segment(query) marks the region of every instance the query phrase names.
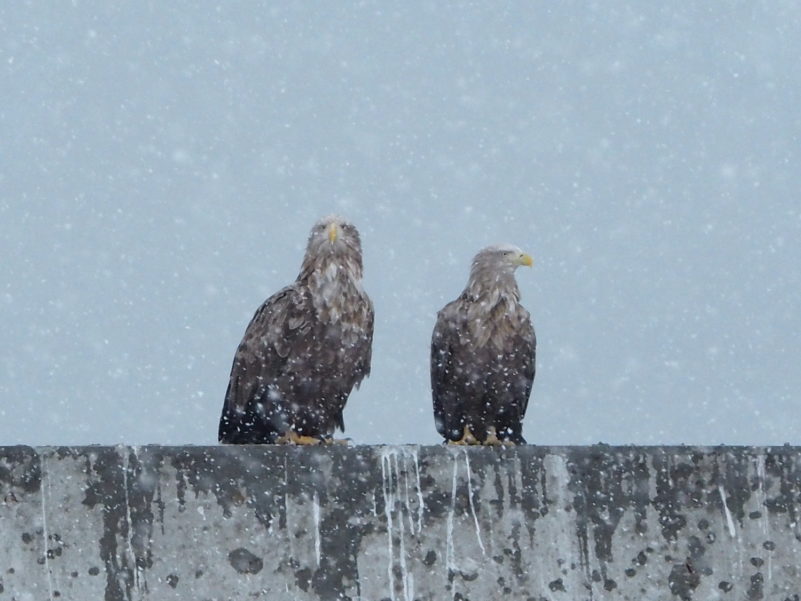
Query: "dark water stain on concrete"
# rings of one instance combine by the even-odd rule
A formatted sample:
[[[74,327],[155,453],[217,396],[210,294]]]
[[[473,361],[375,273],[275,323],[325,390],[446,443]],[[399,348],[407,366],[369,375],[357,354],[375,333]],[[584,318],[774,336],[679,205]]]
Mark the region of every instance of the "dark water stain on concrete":
[[[750,577],[750,586],[748,590],[748,601],[755,601],[762,600],[764,597],[763,589],[764,579],[763,575],[759,572],[758,572]]]
[[[210,449],[188,448],[172,455],[170,462],[175,469],[180,503],[185,503],[186,494],[212,494],[225,515],[230,517],[233,507],[245,506],[253,511],[257,520],[268,533],[274,527],[284,531],[287,526],[286,499],[290,498],[311,508],[313,501],[320,507],[320,564],[314,568],[301,567],[290,556],[283,559],[281,569],[295,575],[296,584],[304,590],[310,587],[323,598],[347,598],[347,590],[352,586],[358,587],[357,557],[363,536],[373,531],[371,498],[374,492],[379,506],[384,499],[375,484],[381,481],[381,463],[379,458],[359,453],[345,447],[306,448],[252,445],[248,446],[223,446]],[[396,474],[393,486],[402,486]],[[143,513],[145,523],[152,515]],[[378,507],[379,516],[384,507]]]
[[[247,549],[241,547],[231,551],[228,555],[228,560],[231,566],[240,574],[258,574],[263,568],[263,560],[251,552]]]
[[[129,565],[127,554],[117,552],[118,540],[126,540],[129,535],[129,524],[127,516],[125,477],[117,449],[113,447],[99,447],[86,454],[76,454],[76,458],[85,457],[87,479],[83,504],[90,508],[101,504],[104,528],[104,532],[99,542],[99,554],[104,563],[106,578],[105,601],[130,600],[135,576],[135,566]]]
[[[347,591],[353,586],[359,596],[359,577],[357,560],[361,546],[362,538],[373,531],[374,526],[368,516],[372,514],[372,508],[368,500],[375,491],[375,482],[383,482],[379,459],[360,456],[340,447],[326,458],[326,473],[331,475],[328,479],[310,478],[304,482],[304,494],[308,497],[316,493],[319,504],[327,509],[321,513],[320,534],[321,562],[312,579],[312,586],[320,598],[348,599]],[[389,476],[395,481],[386,483],[397,491],[397,502],[402,502],[401,497],[410,493],[402,488],[407,480],[404,470],[412,469],[408,462],[399,462]],[[298,469],[301,473],[318,474],[320,458],[300,456],[298,460]],[[376,495],[377,499],[383,500],[383,495]]]
[[[652,502],[659,515],[659,522],[662,536],[669,542],[677,541],[680,531],[686,526],[687,521],[683,511],[682,502],[689,492],[689,485],[688,480],[692,475],[692,466],[688,463],[677,459],[665,452],[654,454],[652,461],[656,485],[656,494]]]
[[[578,516],[577,523],[579,537],[584,537],[591,533],[593,539],[594,555],[603,562],[613,561],[612,550],[612,536],[624,512],[630,503],[631,497],[624,488],[625,470],[626,460],[599,450],[586,455],[573,454],[570,461],[576,468],[568,486],[574,494],[574,505]]]
[[[233,507],[246,505],[254,511],[257,521],[269,530],[273,520],[283,507],[276,497],[282,497],[286,488],[286,465],[285,460],[290,449],[268,445],[250,445],[246,446],[222,446],[209,449],[188,447],[171,455],[170,462],[176,473],[179,505],[183,503],[189,487],[194,495],[213,495],[226,517],[230,517]]]
[[[514,477],[514,472],[519,470],[522,486],[519,503],[525,517],[525,524],[529,538],[529,544],[534,545],[536,534],[536,523],[539,518],[548,514],[549,510],[547,471],[544,466],[544,454],[539,452],[520,453],[518,449],[515,449],[515,455],[520,467],[516,470],[509,470],[509,463],[504,461],[504,457],[500,456],[501,464],[511,472],[510,476]]]
[[[128,511],[130,518],[130,536],[129,543],[134,555],[136,571],[135,576],[144,578],[148,569],[153,565],[151,543],[156,516],[153,510],[164,456],[159,452],[137,452],[133,449],[127,449],[127,460],[124,466],[126,473]],[[163,527],[163,505],[155,504],[160,511],[161,522]],[[147,590],[147,582],[143,580],[141,587]]]
[[[559,578],[552,581],[548,584],[549,589],[553,592],[566,592],[562,578]]]
[[[39,456],[34,448],[26,446],[3,447],[2,459],[0,457],[0,501],[13,502],[16,497],[15,491],[26,494],[38,492],[41,487],[41,473]]]
[[[691,601],[694,590],[698,587],[701,581],[701,575],[694,569],[688,560],[683,563],[678,563],[674,564],[668,579],[670,590],[673,595],[678,597],[683,601]]]
[[[744,507],[750,499],[752,494],[760,485],[755,476],[753,480],[749,479],[749,473],[756,472],[752,456],[722,448],[716,448],[711,457],[713,462],[712,477],[712,484],[709,488],[707,502],[721,507],[722,512],[721,491],[725,493],[725,504],[731,516],[736,519],[738,525],[742,527],[746,514]]]
[[[765,505],[770,513],[787,513],[791,521],[797,523],[799,519],[797,507],[798,501],[801,497],[801,459],[794,452],[792,448],[770,449],[766,454],[764,463],[766,476],[768,480],[766,487],[775,488],[769,485],[778,480],[778,491],[766,500]]]
[[[635,517],[635,528],[641,532],[646,532],[645,522],[650,501],[647,486],[642,486],[635,477],[645,477],[647,483],[648,471],[646,459],[642,454],[632,449],[617,449],[613,452],[603,444],[587,448],[573,448],[569,450],[567,464],[569,476],[567,488],[573,495],[573,506],[576,517],[576,532],[580,553],[580,563],[589,583],[592,579],[590,568],[591,556],[601,564],[598,582],[603,582],[605,590],[609,591],[616,587],[616,583],[608,575],[606,567],[615,560],[613,553],[613,538],[622,517],[628,511],[632,511]]]

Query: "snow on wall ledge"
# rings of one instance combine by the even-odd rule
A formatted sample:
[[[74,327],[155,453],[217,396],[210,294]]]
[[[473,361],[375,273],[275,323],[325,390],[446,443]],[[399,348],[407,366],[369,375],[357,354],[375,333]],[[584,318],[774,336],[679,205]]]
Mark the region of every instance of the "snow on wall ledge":
[[[800,600],[801,590],[801,448],[590,447],[455,448],[451,447],[148,447],[0,448],[0,599],[26,600],[253,599],[278,600],[355,599],[383,601],[520,599],[525,601],[604,599]]]

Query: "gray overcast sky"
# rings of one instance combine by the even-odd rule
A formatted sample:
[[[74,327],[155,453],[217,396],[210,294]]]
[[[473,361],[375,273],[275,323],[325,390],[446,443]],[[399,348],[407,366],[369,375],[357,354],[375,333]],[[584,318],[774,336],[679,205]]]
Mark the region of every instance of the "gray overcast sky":
[[[213,443],[233,353],[256,306],[297,275],[309,227],[322,215],[339,212],[360,227],[365,254],[365,285],[376,306],[373,373],[345,408],[346,435],[358,443],[435,443],[428,377],[429,341],[437,310],[462,290],[474,252],[492,242],[514,242],[536,257],[533,270],[519,269],[518,280],[538,333],[538,370],[524,432],[531,443],[798,443],[801,430],[801,200],[801,68],[801,13],[796,2],[446,3],[442,2],[124,3],[4,2],[0,15],[0,444],[133,443]]]

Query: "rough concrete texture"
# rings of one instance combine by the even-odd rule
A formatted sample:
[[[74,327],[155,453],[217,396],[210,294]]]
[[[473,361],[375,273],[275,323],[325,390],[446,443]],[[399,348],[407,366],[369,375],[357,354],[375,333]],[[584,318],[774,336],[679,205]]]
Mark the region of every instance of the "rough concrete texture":
[[[522,599],[527,601],[711,599],[800,601],[801,594],[801,448],[519,447],[515,448],[395,447],[150,447],[0,448],[0,600],[226,600],[263,599],[267,600],[356,599],[381,601]]]

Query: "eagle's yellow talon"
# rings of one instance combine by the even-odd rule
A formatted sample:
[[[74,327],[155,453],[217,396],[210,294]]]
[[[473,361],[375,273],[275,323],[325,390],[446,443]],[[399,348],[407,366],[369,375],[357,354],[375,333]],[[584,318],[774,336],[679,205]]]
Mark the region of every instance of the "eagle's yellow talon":
[[[314,445],[318,445],[322,443],[320,439],[308,436],[298,434],[293,430],[290,429],[283,435],[276,440],[276,444]]]
[[[494,426],[490,426],[487,436],[485,440],[482,444],[486,446],[499,446],[505,444],[506,441],[500,440],[497,436],[496,430]]]
[[[457,445],[476,445],[480,443],[475,437],[472,433],[466,424],[464,427],[462,438],[456,441],[450,440],[449,439],[448,444]]]

